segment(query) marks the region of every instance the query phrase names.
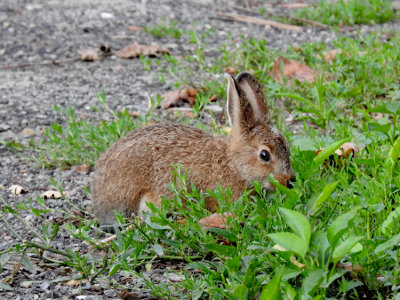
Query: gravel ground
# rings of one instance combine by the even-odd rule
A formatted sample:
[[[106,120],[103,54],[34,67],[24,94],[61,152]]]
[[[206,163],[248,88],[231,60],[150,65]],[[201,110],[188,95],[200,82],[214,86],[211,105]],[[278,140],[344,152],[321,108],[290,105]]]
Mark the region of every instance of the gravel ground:
[[[331,42],[336,35],[328,30],[306,26],[301,32],[273,29],[266,30],[263,26],[217,20],[216,15],[220,12],[237,13],[227,3],[243,7],[247,1],[225,1],[199,0],[180,1],[164,0],[155,1],[145,0],[139,1],[117,0],[112,1],[90,0],[50,0],[46,1],[14,0],[1,0],[0,12],[0,139],[13,139],[21,143],[27,143],[30,138],[38,138],[45,127],[57,120],[62,122],[52,109],[53,105],[72,105],[81,113],[89,113],[91,105],[97,103],[96,95],[104,91],[109,99],[120,99],[115,108],[133,111],[146,111],[149,97],[166,91],[170,88],[158,80],[156,72],[144,72],[142,61],[119,59],[112,55],[101,61],[93,62],[71,61],[79,50],[98,47],[106,43],[116,50],[135,41],[144,44],[160,44],[169,48],[173,56],[190,52],[193,46],[172,38],[160,38],[147,34],[143,30],[136,32],[128,31],[127,26],[149,26],[159,24],[163,19],[167,24],[174,19],[184,28],[193,28],[198,31],[214,27],[217,31],[210,43],[217,45],[225,43],[228,32],[238,39],[242,35],[266,40],[271,48],[285,49],[290,44],[295,46],[307,41]],[[30,152],[14,153],[0,143],[0,197],[10,204],[30,200],[51,187],[50,177],[64,183],[64,189],[70,192],[71,200],[83,207],[90,209],[89,197],[84,193],[84,187],[88,185],[89,174],[80,174],[71,170],[59,170],[39,169],[25,161]],[[43,268],[35,275],[24,272],[17,275],[13,284],[14,292],[0,291],[0,299],[51,299],[56,298],[79,299],[107,299],[120,298],[120,291],[98,285],[69,286],[51,281],[58,277],[68,275],[68,270],[62,268],[55,270]],[[0,252],[16,243],[13,234],[0,222]],[[31,238],[22,223],[10,216],[5,216],[15,231],[25,238]],[[73,248],[76,242],[69,236],[60,236],[55,242],[55,247],[61,249],[67,245]],[[378,26],[364,26],[360,28],[363,33],[381,28],[397,30],[399,23],[391,23]],[[160,281],[164,280],[165,265],[147,276]],[[258,6],[272,12],[281,13],[282,8],[258,1]],[[21,185],[27,191],[20,195],[12,195],[8,189],[15,184]],[[151,299],[151,295],[144,290],[138,292],[138,299]],[[2,279],[10,276],[12,269],[6,267],[0,275]],[[27,280],[42,281],[25,288],[20,284]],[[55,200],[49,204],[54,207],[63,207],[65,203]],[[141,282],[131,282],[131,286],[141,286]],[[27,215],[25,222],[36,222]],[[61,62],[58,64],[43,64],[52,61]],[[29,66],[16,66],[29,63]]]

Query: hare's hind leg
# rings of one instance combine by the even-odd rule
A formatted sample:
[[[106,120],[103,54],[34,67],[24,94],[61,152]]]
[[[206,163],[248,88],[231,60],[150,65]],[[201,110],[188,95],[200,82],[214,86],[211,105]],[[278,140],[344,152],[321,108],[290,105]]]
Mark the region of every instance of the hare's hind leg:
[[[161,205],[161,198],[158,194],[154,192],[149,191],[145,193],[144,193],[141,198],[140,200],[138,209],[137,214],[139,217],[143,217],[144,213],[150,210],[147,205],[148,202],[154,203],[153,204],[158,207]]]

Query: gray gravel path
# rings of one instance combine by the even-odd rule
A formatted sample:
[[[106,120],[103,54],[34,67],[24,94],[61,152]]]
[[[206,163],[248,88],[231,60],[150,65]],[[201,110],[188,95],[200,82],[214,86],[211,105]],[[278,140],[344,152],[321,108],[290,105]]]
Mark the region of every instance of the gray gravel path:
[[[42,64],[46,62],[68,60],[75,57],[80,49],[94,48],[107,43],[115,50],[135,41],[145,44],[159,44],[169,47],[173,56],[190,52],[193,46],[172,38],[160,38],[147,34],[143,30],[136,32],[128,31],[127,26],[149,26],[158,24],[162,21],[168,24],[172,20],[176,20],[181,28],[193,28],[198,31],[215,27],[217,31],[211,43],[218,45],[226,43],[228,31],[237,39],[242,35],[266,40],[270,47],[282,49],[291,44],[295,46],[307,41],[330,42],[336,35],[329,31],[307,26],[302,32],[287,31],[273,28],[269,30],[260,25],[224,22],[215,18],[218,12],[238,12],[229,8],[227,4],[243,6],[246,1],[199,0],[180,1],[164,0],[157,1],[147,0],[138,1],[118,0],[109,1],[95,0],[50,0],[46,1],[14,0],[1,0],[0,9],[0,138],[26,143],[32,136],[27,137],[22,130],[29,128],[34,130],[37,138],[45,127],[57,120],[63,122],[53,111],[53,105],[73,105],[80,113],[89,113],[91,105],[97,103],[96,95],[104,91],[109,99],[120,99],[115,107],[132,111],[146,111],[148,98],[171,88],[166,84],[160,83],[155,72],[145,72],[141,60],[123,60],[112,56],[97,62],[72,62],[55,64]],[[15,153],[0,144],[0,197],[10,204],[29,200],[50,187],[49,177],[64,183],[65,189],[70,192],[72,201],[90,209],[90,202],[83,190],[88,183],[88,175],[83,175],[70,170],[58,170],[38,169],[24,161],[29,152]],[[0,291],[0,299],[51,299],[56,298],[79,299],[107,299],[118,298],[120,291],[102,288],[98,285],[77,287],[67,286],[49,281],[65,274],[66,270],[43,270],[34,276],[24,273],[18,275],[13,286],[14,292]],[[12,233],[0,222],[0,251],[6,249],[16,242]],[[54,245],[62,250],[67,245],[72,248],[75,242],[70,236],[61,236]],[[20,235],[30,238],[23,226],[15,219],[8,217],[8,221]],[[8,189],[13,183],[25,187],[26,193],[13,196]],[[258,1],[260,7],[272,12],[280,10],[266,1]],[[24,289],[19,284],[27,279],[44,281]],[[137,295],[144,299],[151,299],[150,293],[143,291]],[[1,279],[9,276],[12,270],[4,270],[0,275]],[[398,23],[379,26],[386,28],[398,28]],[[360,29],[367,32],[378,28],[365,26]],[[64,206],[62,202],[54,200],[52,206]],[[25,67],[11,67],[19,64],[33,64]],[[26,222],[36,222],[27,217]]]

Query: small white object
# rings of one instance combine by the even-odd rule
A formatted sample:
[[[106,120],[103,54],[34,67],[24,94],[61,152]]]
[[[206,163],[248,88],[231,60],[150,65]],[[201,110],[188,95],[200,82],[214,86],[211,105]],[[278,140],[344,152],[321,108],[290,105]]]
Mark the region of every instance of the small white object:
[[[100,15],[102,19],[112,19],[116,17],[111,13],[107,12],[106,12],[102,12],[101,15]]]

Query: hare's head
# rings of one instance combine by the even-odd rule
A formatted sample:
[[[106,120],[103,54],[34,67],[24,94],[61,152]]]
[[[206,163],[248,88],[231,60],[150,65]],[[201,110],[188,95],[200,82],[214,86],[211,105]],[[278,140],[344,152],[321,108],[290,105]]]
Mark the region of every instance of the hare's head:
[[[248,73],[241,73],[235,78],[230,76],[228,86],[227,96],[228,101],[227,105],[228,109],[229,122],[232,128],[231,144],[233,155],[233,160],[242,176],[249,181],[255,180],[260,182],[266,190],[273,188],[268,179],[269,174],[272,174],[277,181],[286,186],[291,187],[291,183],[294,179],[294,173],[290,162],[289,149],[289,143],[279,130],[271,124],[268,118],[268,111],[262,89],[255,77]]]

